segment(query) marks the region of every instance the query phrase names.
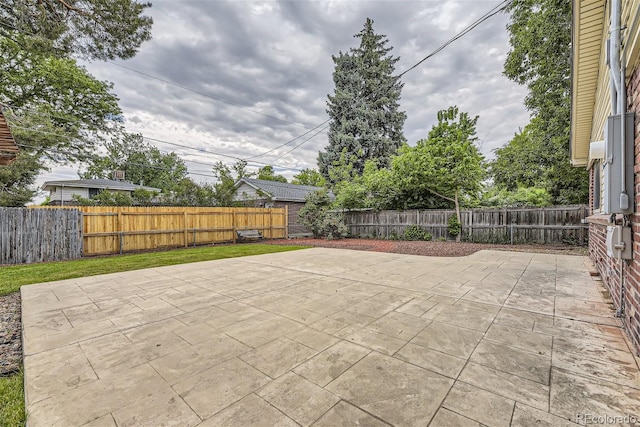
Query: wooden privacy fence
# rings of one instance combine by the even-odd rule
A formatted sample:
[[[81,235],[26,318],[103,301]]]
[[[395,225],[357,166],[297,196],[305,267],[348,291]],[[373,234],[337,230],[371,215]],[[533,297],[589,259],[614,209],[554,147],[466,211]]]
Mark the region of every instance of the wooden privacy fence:
[[[17,264],[74,259],[82,257],[82,215],[77,209],[61,209],[53,210],[18,208],[0,208],[0,264]]]
[[[588,235],[588,225],[582,222],[588,215],[588,207],[583,205],[540,208],[476,209],[461,211],[462,235],[465,241],[484,243],[501,243],[520,244],[525,243],[586,245]],[[415,224],[432,234],[434,240],[452,237],[447,232],[449,216],[456,214],[454,210],[411,210],[409,211],[351,211],[345,213],[345,221],[353,237],[373,237],[389,239],[401,238],[406,228]]]
[[[237,237],[236,230],[258,229],[265,238],[285,238],[287,233],[287,217],[286,208],[222,208],[200,207],[113,207],[79,206],[75,208],[82,212],[83,234],[83,256],[121,253],[175,247],[184,247],[223,242],[235,242]],[[48,208],[44,210],[57,210],[57,208]]]

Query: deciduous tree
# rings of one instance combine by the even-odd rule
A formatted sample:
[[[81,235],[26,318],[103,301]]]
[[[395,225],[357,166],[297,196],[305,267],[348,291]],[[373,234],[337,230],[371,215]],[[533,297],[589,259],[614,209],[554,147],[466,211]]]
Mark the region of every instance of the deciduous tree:
[[[94,156],[87,164],[86,170],[79,175],[85,179],[98,178],[111,179],[113,171],[120,170],[125,171],[125,179],[135,184],[158,188],[165,192],[173,191],[176,187],[187,175],[187,168],[183,160],[174,152],[164,154],[156,147],[144,142],[141,134],[130,134],[125,132],[114,136],[110,141],[105,143],[106,153],[101,156]]]
[[[151,3],[132,0],[5,0],[0,6],[0,35],[12,39],[17,33],[35,37],[41,48],[47,46],[49,51],[64,55],[75,54],[85,58],[102,60],[119,58],[126,59],[134,56],[142,43],[151,38],[152,18],[144,15],[145,9],[150,7]]]
[[[293,176],[292,184],[322,187],[326,186],[326,181],[322,175],[315,169],[309,168],[305,168],[299,173]]]
[[[490,170],[495,186],[507,190],[515,190],[521,186],[528,187],[545,186],[545,173],[547,166],[547,161],[541,156],[539,136],[532,128],[531,123],[522,130],[515,134],[512,140],[504,146],[494,150],[496,158],[490,162]]]
[[[258,169],[257,175],[257,179],[287,183],[287,179],[283,176],[275,174],[273,167],[269,165],[266,165]]]
[[[457,219],[460,223],[460,207],[463,202],[477,198],[482,188],[482,182],[486,175],[486,169],[483,157],[476,146],[476,125],[478,117],[471,118],[466,112],[460,112],[456,106],[438,112],[438,122],[430,131],[427,139],[420,140],[415,147],[405,146],[393,162],[394,177],[400,180],[400,186],[405,192],[409,189],[418,193],[428,192],[452,203],[455,207]]]
[[[510,20],[507,28],[510,35],[511,50],[507,57],[504,68],[505,75],[512,80],[527,87],[529,92],[524,101],[533,118],[532,125],[528,130],[537,147],[539,159],[533,163],[543,163],[545,186],[555,204],[576,203],[585,203],[588,199],[588,179],[586,169],[571,167],[569,151],[570,127],[571,49],[571,2],[554,0],[514,0],[509,4]],[[535,164],[526,169],[535,169]]]
[[[238,204],[234,199],[236,191],[235,185],[237,181],[243,178],[253,176],[253,173],[249,173],[246,169],[247,163],[246,161],[240,160],[231,167],[220,161],[216,163],[213,168],[213,173],[217,180],[217,182],[213,185],[214,197],[217,206],[234,206]]]

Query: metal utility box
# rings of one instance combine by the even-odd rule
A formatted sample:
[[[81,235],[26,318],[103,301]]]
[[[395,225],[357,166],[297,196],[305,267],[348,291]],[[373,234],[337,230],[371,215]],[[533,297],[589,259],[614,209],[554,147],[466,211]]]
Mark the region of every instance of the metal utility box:
[[[622,184],[622,154],[621,147],[622,143],[621,132],[621,115],[614,115],[608,117],[605,127],[605,158],[603,164],[604,177],[603,188],[603,205],[604,213],[609,214],[619,213],[624,214],[629,214],[634,212],[635,199],[634,192],[634,113],[626,113],[625,120],[626,133],[625,152],[625,162],[626,166],[625,175],[625,187],[628,199],[628,208],[625,209],[621,207],[620,196],[623,191]]]
[[[611,225],[607,227],[607,232],[606,241],[607,255],[610,257],[620,259],[632,259],[632,244],[633,246],[631,228],[617,225]]]

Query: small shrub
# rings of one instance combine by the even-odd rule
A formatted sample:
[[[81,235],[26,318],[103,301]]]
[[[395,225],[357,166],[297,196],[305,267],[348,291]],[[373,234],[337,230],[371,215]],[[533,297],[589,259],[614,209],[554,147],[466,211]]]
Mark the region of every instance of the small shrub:
[[[322,222],[322,231],[325,238],[331,240],[336,239],[340,239],[348,235],[349,229],[344,223],[342,215],[334,212],[327,212]]]
[[[421,240],[428,241],[432,239],[432,235],[418,225],[413,225],[405,228],[403,236],[403,240],[414,241],[419,241]]]
[[[442,236],[443,237],[438,238],[438,241],[442,242],[446,242],[447,241],[446,237]]]
[[[457,218],[458,217],[454,214],[449,217],[448,222],[448,232],[453,236],[457,236],[460,234],[461,230],[461,225]]]
[[[308,194],[305,198],[305,205],[300,210],[298,215],[301,221],[302,225],[311,230],[315,238],[319,238],[323,233],[323,226],[324,222],[327,217],[327,212],[331,203],[331,201],[326,190],[320,190]]]

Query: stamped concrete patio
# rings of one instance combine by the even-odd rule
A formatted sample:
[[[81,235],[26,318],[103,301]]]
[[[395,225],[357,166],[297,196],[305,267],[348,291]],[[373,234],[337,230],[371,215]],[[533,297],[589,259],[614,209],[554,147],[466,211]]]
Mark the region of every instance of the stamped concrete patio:
[[[309,425],[488,426],[572,425],[602,419],[631,424],[640,413],[640,371],[599,284],[590,277],[587,258],[561,255],[484,251],[462,258],[436,258],[321,248],[152,269],[22,287],[26,389],[29,426],[90,426],[171,425],[188,426]]]

